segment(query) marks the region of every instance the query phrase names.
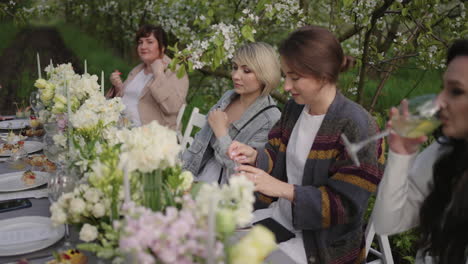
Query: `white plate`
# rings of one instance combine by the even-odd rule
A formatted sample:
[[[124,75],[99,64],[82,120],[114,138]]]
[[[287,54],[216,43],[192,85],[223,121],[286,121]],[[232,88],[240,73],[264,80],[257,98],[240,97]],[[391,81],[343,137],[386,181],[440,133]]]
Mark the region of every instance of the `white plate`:
[[[0,124],[0,129],[22,129],[26,127],[29,123],[29,120],[25,119],[16,119],[18,120],[13,120],[1,121]]]
[[[5,141],[7,140],[8,136],[9,133],[0,133],[0,139],[4,140]],[[25,140],[29,137],[27,136],[20,135],[20,140]]]
[[[47,217],[35,216],[26,216],[22,217],[12,218],[0,221],[0,232],[12,231],[17,230],[21,230],[27,228],[37,228],[50,229],[50,237],[44,240],[26,242],[19,244],[13,244],[6,246],[0,247],[0,256],[10,256],[23,254],[32,252],[40,250],[48,247],[54,244],[58,241],[64,236],[65,232],[64,224],[57,227],[53,227],[51,219]]]
[[[42,142],[34,141],[24,141],[24,147],[25,151],[29,154],[32,153],[39,151],[43,149],[43,144]],[[12,152],[8,150],[9,151],[0,152],[0,157],[3,156],[11,156]]]
[[[36,179],[34,184],[30,185],[26,185],[21,179],[23,175],[24,171],[16,172],[0,174],[0,192],[8,192],[25,190],[34,188],[47,183],[49,175],[48,173],[39,171],[33,171],[36,175]]]

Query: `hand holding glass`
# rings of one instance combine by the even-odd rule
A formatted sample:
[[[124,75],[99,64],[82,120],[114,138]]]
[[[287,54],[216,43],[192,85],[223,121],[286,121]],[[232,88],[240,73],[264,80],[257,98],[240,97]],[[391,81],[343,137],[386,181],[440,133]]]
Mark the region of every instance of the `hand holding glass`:
[[[347,151],[356,166],[361,166],[357,154],[360,150],[369,143],[389,135],[392,130],[402,137],[409,138],[417,138],[429,134],[437,128],[440,124],[437,114],[439,110],[439,106],[436,102],[437,95],[431,94],[416,97],[407,101],[405,100],[401,103],[399,112],[400,114],[393,116],[391,120],[392,128],[387,129],[382,132],[362,141],[355,143],[351,143],[345,135],[341,133],[341,137],[345,145]]]

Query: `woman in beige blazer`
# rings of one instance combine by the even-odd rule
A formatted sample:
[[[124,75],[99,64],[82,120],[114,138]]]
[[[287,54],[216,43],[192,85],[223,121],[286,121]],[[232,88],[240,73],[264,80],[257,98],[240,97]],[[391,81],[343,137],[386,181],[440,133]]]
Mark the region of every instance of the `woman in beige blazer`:
[[[121,97],[126,107],[126,114],[134,126],[141,126],[156,120],[162,125],[175,129],[176,127],[176,118],[179,110],[184,103],[187,94],[189,83],[187,75],[177,79],[176,73],[168,69],[168,65],[172,60],[164,54],[167,44],[167,39],[166,34],[160,26],[144,25],[139,30],[136,35],[137,51],[142,63],[135,67],[129,74],[127,79],[123,83],[120,77],[120,72],[117,70],[111,74],[110,80],[115,88],[114,95]]]

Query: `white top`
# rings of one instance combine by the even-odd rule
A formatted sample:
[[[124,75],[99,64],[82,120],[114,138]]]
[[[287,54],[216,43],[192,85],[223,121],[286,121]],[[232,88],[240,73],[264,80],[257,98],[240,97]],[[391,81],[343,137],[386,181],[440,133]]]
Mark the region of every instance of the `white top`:
[[[145,74],[143,69],[135,77],[133,80],[131,80],[125,88],[123,97],[122,98],[123,103],[126,105],[125,113],[131,122],[133,126],[141,126],[141,122],[139,113],[138,109],[138,105],[141,93],[144,88],[148,82],[153,76],[153,73]]]
[[[373,211],[373,216],[376,233],[389,235],[406,231],[418,225],[419,225],[419,214],[421,206],[425,199],[429,194],[433,179],[433,165],[441,155],[449,149],[435,142],[418,155],[403,155],[395,153],[390,150],[386,167],[382,181],[380,183],[377,197]],[[427,255],[423,255],[421,250],[419,250],[415,260],[415,264],[429,264],[433,262],[431,257]]]
[[[287,146],[286,153],[286,167],[288,183],[296,185],[301,185],[304,172],[304,168],[311,148],[325,115],[311,115],[308,113],[309,109],[306,105],[294,127]],[[296,235],[294,238],[279,244],[280,249],[298,264],[307,264],[307,260],[302,235],[302,231],[298,230],[293,227],[291,201],[280,197],[276,202],[273,203],[266,209],[254,211],[255,218],[254,222],[270,217],[274,219]]]

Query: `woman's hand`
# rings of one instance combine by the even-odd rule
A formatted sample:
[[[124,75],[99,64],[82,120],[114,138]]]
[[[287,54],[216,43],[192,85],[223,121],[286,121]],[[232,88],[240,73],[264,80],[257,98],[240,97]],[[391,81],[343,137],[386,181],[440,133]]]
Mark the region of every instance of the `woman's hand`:
[[[264,171],[255,167],[247,165],[242,165],[236,168],[236,170],[240,171],[240,175],[244,175],[251,181],[255,184],[255,190],[269,196],[274,197],[278,197],[287,199],[292,202],[294,198],[294,185],[279,180],[273,177]]]
[[[230,146],[229,146],[227,155],[234,161],[238,163],[254,165],[256,161],[258,152],[253,148],[245,144],[241,143],[237,141],[233,141]]]
[[[151,65],[151,69],[154,75],[156,76],[164,74],[164,72],[168,64],[169,63],[165,60],[161,59],[156,59]]]
[[[120,76],[122,74],[117,70],[116,70],[111,74],[110,79],[110,81],[112,85],[119,89],[122,87],[123,83]]]
[[[228,134],[229,121],[226,113],[218,109],[215,109],[208,114],[208,122],[214,133],[217,138],[223,137],[224,136]]]
[[[427,140],[427,136],[423,136],[416,138],[406,138],[399,135],[393,131],[391,131],[388,137],[388,143],[391,150],[397,154],[410,155],[418,151],[420,144]],[[390,119],[387,123],[387,128],[392,128],[392,118],[407,118],[409,115],[408,106],[408,102],[406,99],[401,102],[402,113],[397,108],[393,107],[390,111]]]

